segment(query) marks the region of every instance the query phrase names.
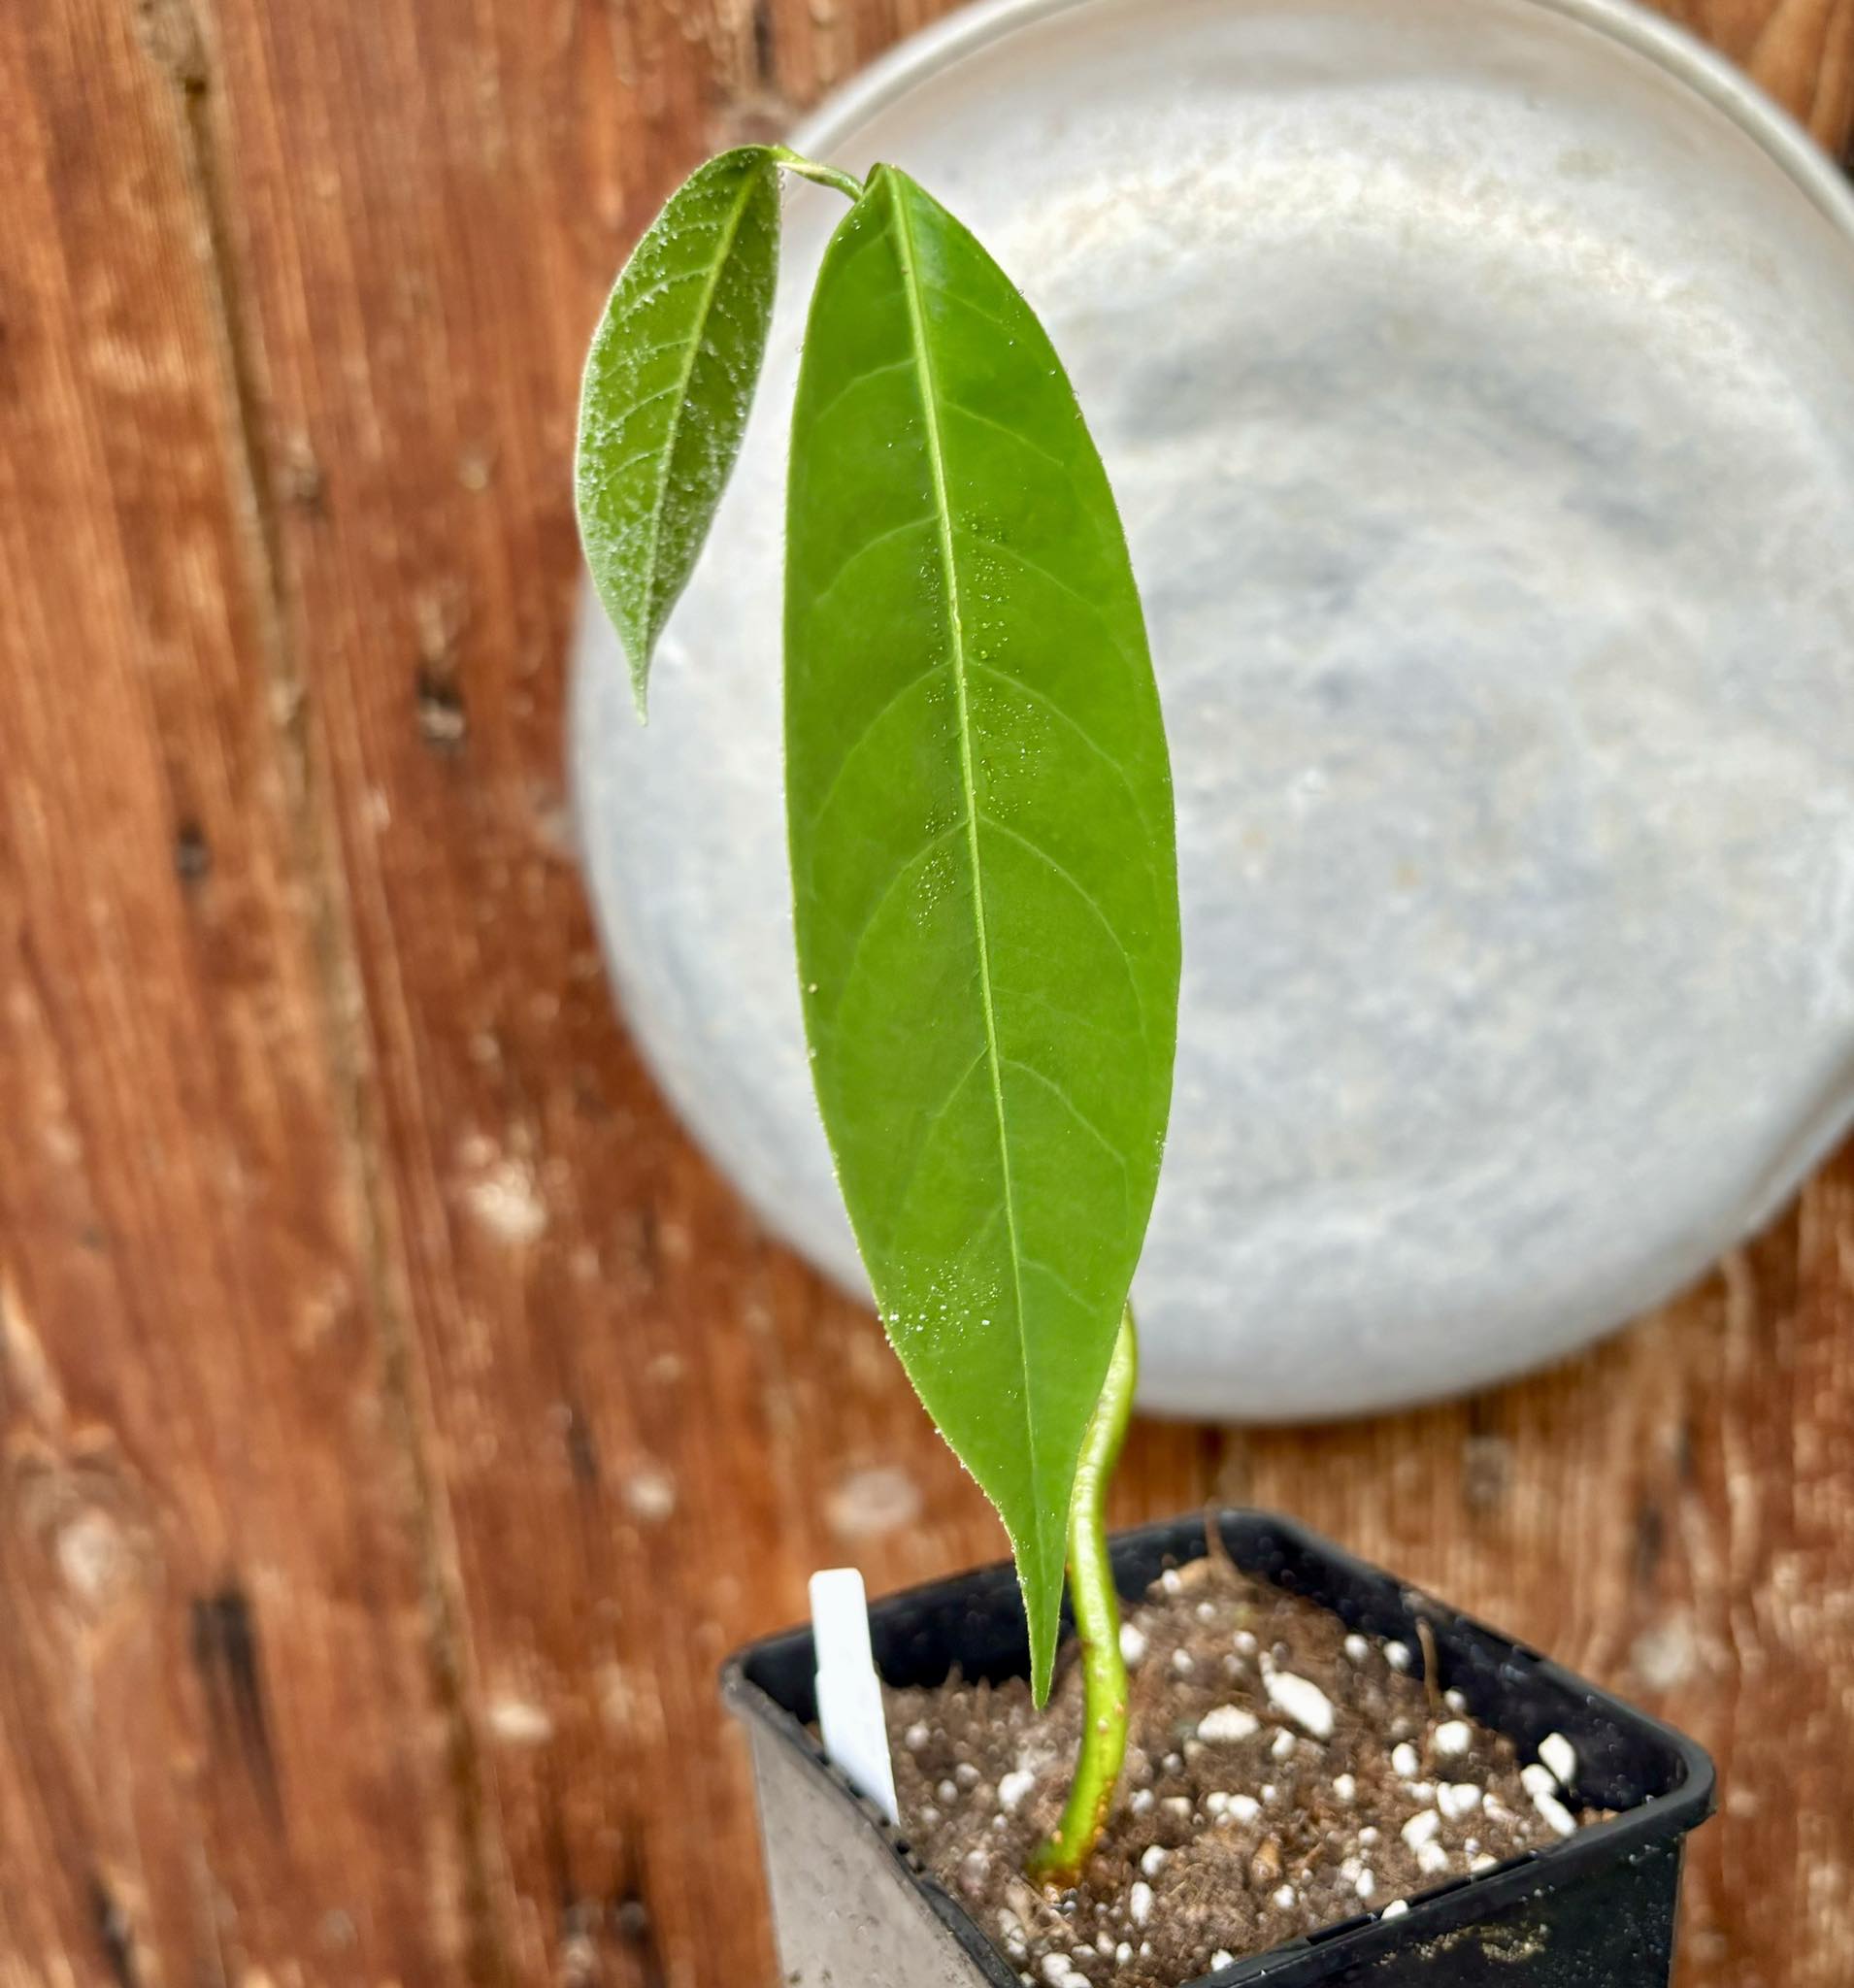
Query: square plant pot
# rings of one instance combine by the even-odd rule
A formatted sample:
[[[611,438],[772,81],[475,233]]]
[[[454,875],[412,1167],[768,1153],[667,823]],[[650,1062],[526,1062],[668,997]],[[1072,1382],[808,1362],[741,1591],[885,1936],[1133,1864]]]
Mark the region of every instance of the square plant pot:
[[[1577,1749],[1576,1800],[1615,1814],[1494,1870],[1439,1883],[1397,1915],[1364,1912],[1205,1976],[1219,1987],[1423,1983],[1425,1988],[1656,1988],[1670,1978],[1684,1836],[1713,1809],[1713,1766],[1698,1745],[1517,1643],[1409,1588],[1293,1523],[1262,1512],[1229,1510],[1154,1524],[1115,1536],[1111,1550],[1121,1596],[1138,1600],[1164,1570],[1204,1556],[1207,1523],[1214,1523],[1239,1569],[1333,1610],[1348,1628],[1420,1648],[1419,1618],[1434,1640],[1441,1687],[1461,1690],[1474,1715],[1531,1758],[1547,1734],[1562,1732]],[[1017,1972],[874,1808],[830,1765],[809,1728],[816,1715],[811,1635],[802,1628],[751,1644],[723,1668],[724,1698],[748,1730],[782,1978],[794,1988],[1020,1988]],[[871,1607],[873,1646],[879,1673],[893,1686],[937,1685],[956,1666],[966,1677],[998,1680],[1027,1674],[1024,1624],[1014,1574],[1008,1562],[894,1596]]]

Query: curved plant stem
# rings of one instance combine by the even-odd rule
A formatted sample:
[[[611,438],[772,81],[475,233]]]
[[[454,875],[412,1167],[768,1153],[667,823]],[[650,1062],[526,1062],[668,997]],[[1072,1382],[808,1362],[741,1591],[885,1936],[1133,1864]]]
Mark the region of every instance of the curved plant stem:
[[[780,144],[771,148],[773,159],[781,167],[817,183],[834,187],[853,203],[860,199],[864,190],[862,182],[846,172],[807,158]]]
[[[1121,1771],[1127,1743],[1127,1674],[1119,1644],[1120,1613],[1108,1548],[1105,1512],[1107,1489],[1130,1421],[1138,1366],[1135,1325],[1130,1305],[1123,1314],[1103,1389],[1083,1442],[1070,1513],[1068,1551],[1070,1585],[1083,1670],[1083,1721],[1076,1773],[1058,1827],[1032,1856],[1028,1873],[1040,1883],[1060,1889],[1076,1884],[1103,1830]]]

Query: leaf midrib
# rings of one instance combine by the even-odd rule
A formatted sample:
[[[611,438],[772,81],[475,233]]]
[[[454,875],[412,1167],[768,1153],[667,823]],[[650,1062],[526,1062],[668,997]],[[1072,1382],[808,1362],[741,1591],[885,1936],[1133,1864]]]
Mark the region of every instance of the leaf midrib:
[[[991,976],[982,869],[979,854],[977,803],[971,743],[966,661],[958,575],[939,409],[939,392],[921,307],[921,286],[911,222],[905,199],[892,177],[884,176],[896,227],[897,246],[921,393],[927,452],[933,483],[938,539],[946,592],[960,772],[965,809],[987,1070],[995,1111],[1003,1188],[1003,1209],[1009,1241],[1028,1459],[1032,1482],[1039,1480],[1036,1418],[1033,1413],[1021,1274],[1022,1250],[1017,1225]]]
[[[689,389],[722,273],[726,267],[759,174],[766,169],[762,159],[742,171],[735,205],[725,223],[720,248],[705,276],[694,327],[676,385],[676,399],[659,457],[661,472],[651,512],[648,547],[644,563],[646,626],[643,634],[646,649],[654,644],[661,524],[668,502],[671,471],[687,410]]]

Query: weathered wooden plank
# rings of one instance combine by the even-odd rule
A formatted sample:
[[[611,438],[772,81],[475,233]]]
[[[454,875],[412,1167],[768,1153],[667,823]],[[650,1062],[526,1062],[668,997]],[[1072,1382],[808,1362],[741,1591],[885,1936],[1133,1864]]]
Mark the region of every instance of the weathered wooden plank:
[[[1846,159],[1854,134],[1854,0],[1671,0],[1663,9],[1737,63],[1805,126],[1832,154]]]
[[[451,1788],[448,1720],[436,1684],[408,1455],[383,1361],[318,911],[262,602],[261,558],[242,500],[237,414],[210,252],[211,215],[187,124],[198,98],[159,17],[141,44],[129,8],[7,9],[0,26],[0,153],[9,244],[0,300],[0,1981],[137,1984],[248,1981],[286,1959],[299,1981],[445,1978],[463,1956],[467,1857]]]

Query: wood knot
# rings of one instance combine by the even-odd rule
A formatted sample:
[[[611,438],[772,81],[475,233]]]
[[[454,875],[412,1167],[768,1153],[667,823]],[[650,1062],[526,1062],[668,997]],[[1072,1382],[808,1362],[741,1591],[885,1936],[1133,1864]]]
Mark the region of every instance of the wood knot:
[[[185,0],[140,0],[135,15],[137,32],[146,51],[176,86],[190,94],[203,94],[210,81],[204,39],[197,16]]]
[[[9,1503],[13,1526],[23,1539],[38,1569],[41,1593],[70,1618],[86,1627],[95,1627],[139,1601],[158,1586],[158,1552],[137,1489],[115,1463],[101,1458],[66,1458],[33,1442],[17,1446],[10,1462]]]

